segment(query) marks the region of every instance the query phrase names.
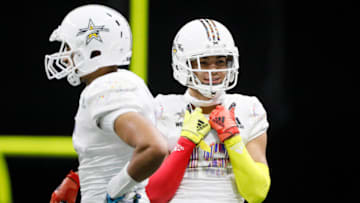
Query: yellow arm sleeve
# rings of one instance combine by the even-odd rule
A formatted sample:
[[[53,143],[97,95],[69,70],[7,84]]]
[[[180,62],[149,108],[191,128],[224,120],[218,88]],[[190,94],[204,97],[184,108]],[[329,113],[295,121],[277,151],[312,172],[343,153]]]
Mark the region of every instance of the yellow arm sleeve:
[[[228,153],[235,177],[237,188],[241,196],[245,198],[249,203],[259,203],[265,200],[267,194],[270,187],[270,179],[269,170],[267,165],[259,162],[255,162],[251,157],[243,143],[241,136],[237,135],[228,139],[224,141],[225,146]]]

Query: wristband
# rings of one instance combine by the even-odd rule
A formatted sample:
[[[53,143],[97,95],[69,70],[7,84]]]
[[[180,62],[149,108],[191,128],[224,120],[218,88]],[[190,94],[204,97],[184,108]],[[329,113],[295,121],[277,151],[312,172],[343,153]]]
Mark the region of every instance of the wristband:
[[[111,198],[116,199],[114,198],[120,197],[127,193],[127,192],[131,191],[132,188],[140,182],[135,181],[128,173],[127,170],[129,163],[127,163],[119,173],[111,179],[107,186],[107,192]]]

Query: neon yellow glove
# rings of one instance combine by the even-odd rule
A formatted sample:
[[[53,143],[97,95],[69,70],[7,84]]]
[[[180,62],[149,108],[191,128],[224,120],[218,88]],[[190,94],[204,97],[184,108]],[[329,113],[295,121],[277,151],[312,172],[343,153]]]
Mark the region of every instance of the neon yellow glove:
[[[196,144],[202,149],[206,151],[210,152],[210,148],[203,140],[204,136],[210,131],[211,127],[209,123],[207,118],[202,114],[202,109],[200,108],[196,108],[191,114],[186,110],[183,122],[183,128],[182,126],[181,136],[188,138],[190,140]]]
[[[267,165],[259,162],[255,162],[251,157],[243,143],[242,139],[240,135],[236,135],[224,141],[225,147],[228,152],[230,160],[233,170],[237,187],[240,194],[243,197],[250,203],[259,203],[265,200],[270,187],[270,179],[269,170]]]

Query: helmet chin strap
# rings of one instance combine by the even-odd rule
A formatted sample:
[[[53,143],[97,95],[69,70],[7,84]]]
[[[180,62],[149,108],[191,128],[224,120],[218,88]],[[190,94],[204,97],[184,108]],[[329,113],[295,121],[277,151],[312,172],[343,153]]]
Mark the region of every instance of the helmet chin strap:
[[[219,94],[225,90],[216,90],[212,91],[201,89],[197,89],[197,91],[198,91],[204,96],[211,99],[218,96],[218,94]]]
[[[225,91],[217,91],[215,95],[209,100],[201,100],[194,97],[190,95],[189,90],[189,88],[185,93],[185,97],[186,101],[190,103],[196,107],[205,107],[212,106],[214,105],[223,103],[223,101],[225,97]]]

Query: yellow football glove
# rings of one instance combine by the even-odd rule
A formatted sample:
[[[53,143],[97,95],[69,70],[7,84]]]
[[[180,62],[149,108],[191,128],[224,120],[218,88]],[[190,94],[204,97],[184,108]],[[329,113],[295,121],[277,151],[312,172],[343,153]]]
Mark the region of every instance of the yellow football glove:
[[[196,108],[191,114],[186,110],[183,122],[183,128],[182,126],[181,136],[188,138],[190,140],[199,146],[202,150],[210,152],[210,148],[203,140],[203,139],[207,134],[210,131],[211,127],[208,120],[202,113],[202,109],[200,108]]]

